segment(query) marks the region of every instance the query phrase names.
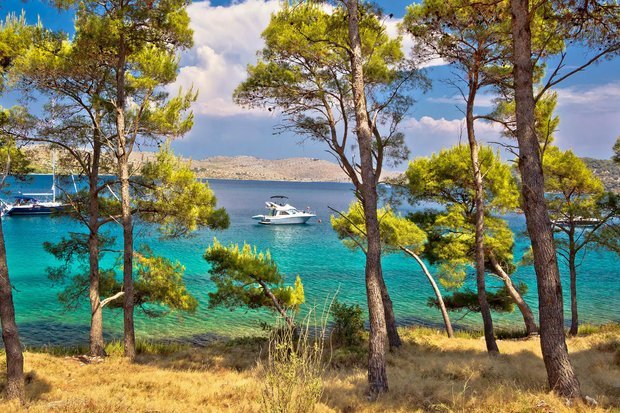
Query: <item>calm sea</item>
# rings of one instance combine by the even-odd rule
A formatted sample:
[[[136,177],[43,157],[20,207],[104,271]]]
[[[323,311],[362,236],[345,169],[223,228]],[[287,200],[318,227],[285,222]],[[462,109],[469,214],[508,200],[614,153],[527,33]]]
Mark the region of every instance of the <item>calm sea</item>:
[[[138,228],[136,244],[147,244],[157,253],[181,262],[186,268],[185,278],[189,291],[199,300],[199,309],[193,314],[172,313],[162,318],[148,318],[137,309],[137,335],[143,338],[185,340],[200,344],[219,336],[242,336],[260,332],[259,322],[272,319],[268,312],[208,308],[208,293],[214,289],[208,274],[209,266],[203,258],[204,251],[216,236],[221,242],[250,243],[261,249],[269,249],[282,271],[292,281],[298,273],[303,279],[308,304],[323,305],[325,298],[338,293],[338,300],[364,305],[365,301],[363,254],[345,249],[330,227],[328,206],[344,210],[353,199],[352,185],[335,183],[308,183],[211,180],[210,184],[218,198],[219,204],[226,208],[231,218],[231,227],[224,231],[201,230],[188,239],[162,241],[154,229],[142,226]],[[3,223],[11,279],[15,288],[14,297],[20,332],[26,345],[86,343],[88,339],[89,315],[87,303],[74,311],[67,311],[58,303],[57,295],[63,288],[51,282],[46,275],[46,268],[56,262],[42,247],[44,241],[57,241],[70,232],[84,231],[83,227],[65,218],[35,217],[4,217]],[[603,251],[587,251],[579,268],[578,283],[581,322],[600,323],[620,320],[620,263],[615,255]],[[430,286],[413,260],[398,253],[384,257],[384,275],[393,300],[398,322],[403,325],[420,324],[441,326],[441,317],[438,311],[427,306],[427,299],[433,294]],[[309,207],[317,212],[319,220],[301,226],[259,226],[250,216],[264,212],[264,202],[270,195],[287,195],[292,204],[300,208]],[[48,192],[51,185],[51,176],[39,175],[24,183],[13,182],[9,189],[14,194],[18,192]],[[537,297],[533,267],[521,267],[514,276],[514,281],[523,281],[530,287],[525,299],[537,313]],[[107,337],[119,337],[122,332],[122,311],[106,310],[103,315]],[[453,313],[452,317],[458,327],[477,327],[481,324],[479,315]],[[493,315],[499,327],[520,326],[523,321],[518,313]],[[525,221],[522,215],[509,215],[508,219],[513,229],[520,235],[525,229]],[[568,273],[563,265],[566,318],[570,317],[568,299]],[[529,244],[522,236],[518,241],[516,258],[521,256]],[[120,235],[118,224],[110,224],[107,230],[114,234]],[[499,282],[489,278],[490,289],[500,286]],[[63,185],[68,190],[73,190],[71,180]],[[473,287],[473,277],[467,282]]]

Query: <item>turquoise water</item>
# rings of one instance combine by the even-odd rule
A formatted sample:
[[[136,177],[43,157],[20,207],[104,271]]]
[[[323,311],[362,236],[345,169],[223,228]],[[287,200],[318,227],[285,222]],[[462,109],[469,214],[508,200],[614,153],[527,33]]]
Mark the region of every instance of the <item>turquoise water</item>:
[[[248,335],[260,331],[259,322],[271,319],[270,313],[243,310],[208,309],[208,292],[214,289],[208,274],[209,265],[201,257],[215,235],[221,242],[250,243],[262,249],[269,248],[281,269],[292,281],[297,273],[302,277],[308,302],[322,305],[326,297],[337,292],[339,300],[365,304],[364,255],[345,249],[330,227],[328,206],[344,210],[353,198],[352,185],[335,183],[306,183],[211,180],[210,184],[218,198],[220,205],[226,208],[231,218],[231,227],[224,231],[199,230],[192,238],[161,241],[152,227],[138,227],[136,244],[148,243],[155,252],[180,261],[186,268],[185,279],[189,290],[201,303],[194,314],[173,313],[163,318],[149,319],[137,310],[136,328],[138,336],[156,339],[180,339],[202,344],[215,337]],[[19,327],[24,343],[28,345],[86,343],[88,338],[89,312],[86,305],[74,311],[66,311],[58,304],[57,295],[62,287],[52,283],[46,276],[46,267],[54,264],[53,258],[42,249],[43,241],[56,241],[71,231],[84,231],[78,224],[63,218],[37,217],[4,217],[3,222],[11,278],[15,288],[14,296]],[[620,295],[619,263],[617,257],[608,252],[588,251],[579,270],[578,289],[581,321],[593,323],[620,321],[619,299]],[[425,278],[412,259],[398,253],[383,258],[384,273],[393,301],[398,322],[404,325],[413,324],[442,325],[439,311],[427,307],[426,302],[432,291]],[[256,224],[250,217],[263,211],[264,202],[270,195],[289,195],[292,204],[300,208],[311,207],[322,221],[300,226],[264,226]],[[533,267],[522,267],[514,276],[514,281],[523,281],[530,287],[525,299],[537,313],[537,299]],[[34,176],[28,183],[12,183],[11,191],[47,192],[51,184],[51,176]],[[103,315],[107,337],[119,337],[122,331],[122,311],[106,310]],[[496,324],[503,327],[520,326],[523,321],[518,313],[493,315]],[[512,228],[519,234],[525,230],[525,221],[522,215],[509,215],[508,219]],[[454,323],[463,327],[474,327],[480,325],[479,315],[471,314]],[[567,321],[569,317],[567,269],[562,267]],[[522,237],[517,244],[517,256],[521,255],[529,245]],[[110,232],[120,234],[118,224],[108,226]],[[489,279],[490,289],[501,284],[495,280]],[[453,313],[453,321],[463,314]],[[68,189],[72,188],[72,183],[65,183]],[[467,282],[473,286],[474,278]]]

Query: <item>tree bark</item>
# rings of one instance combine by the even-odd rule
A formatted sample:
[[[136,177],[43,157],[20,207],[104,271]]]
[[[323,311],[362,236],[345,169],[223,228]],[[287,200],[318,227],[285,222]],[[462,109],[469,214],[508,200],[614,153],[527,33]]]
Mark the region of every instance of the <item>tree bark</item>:
[[[538,290],[541,347],[550,388],[561,396],[569,398],[579,398],[581,394],[580,385],[570,362],[564,334],[564,325],[562,291],[552,229],[545,200],[543,171],[539,145],[535,129],[535,103],[533,95],[533,70],[529,5],[529,0],[511,0],[512,17],[511,21],[513,48],[513,66],[516,112],[516,131],[519,149],[519,167],[522,179],[522,190],[523,206],[528,231],[532,245]]]
[[[393,309],[393,304],[386,286],[384,279],[381,268],[380,284],[385,316],[387,333],[389,345],[390,350],[401,347],[402,343],[398,332],[397,327],[395,316]]]
[[[100,302],[99,283],[99,244],[98,233],[99,227],[98,223],[99,219],[99,203],[98,194],[99,166],[101,154],[101,141],[95,136],[93,143],[93,149],[91,169],[89,172],[89,237],[88,241],[89,255],[89,296],[91,308],[90,351],[90,356],[105,356],[105,346],[103,338],[103,322],[102,307]]]
[[[494,255],[489,253],[489,258],[495,272],[502,280],[507,289],[509,294],[521,312],[523,317],[526,329],[526,334],[529,336],[533,336],[538,334],[538,328],[532,311],[528,304],[523,299],[523,298],[519,292],[514,286],[510,277],[503,269],[496,259]]]
[[[23,356],[15,315],[12,292],[8,269],[6,252],[2,226],[2,222],[0,220],[0,321],[2,328],[2,337],[5,349],[7,370],[7,380],[6,395],[7,399],[18,399],[23,403],[25,399],[25,388],[23,366]]]
[[[133,221],[130,203],[129,176],[128,158],[126,154],[120,157],[119,170],[121,189],[122,218],[123,234],[123,279],[124,301],[124,352],[126,357],[133,361],[136,355],[135,342],[134,317],[134,293],[133,270]]]
[[[124,298],[124,355],[131,360],[135,359],[136,354],[135,343],[134,314],[133,254],[133,226],[129,174],[129,151],[125,127],[125,66],[126,62],[124,38],[121,33],[120,46],[116,76],[116,119],[118,171],[121,189],[121,218],[123,230],[123,289],[125,293]]]
[[[574,237],[574,227],[572,227],[569,233],[569,263],[570,285],[571,311],[571,326],[569,332],[570,336],[576,336],[578,333],[579,323],[577,301],[576,278],[576,250]]]
[[[362,180],[361,187],[361,194],[367,233],[366,276],[366,288],[369,313],[370,329],[368,370],[369,392],[372,399],[388,390],[388,382],[386,368],[386,341],[387,336],[384,306],[381,290],[381,251],[379,225],[377,214],[377,192],[372,151],[372,134],[368,121],[364,86],[363,67],[359,23],[358,0],[346,0],[345,4],[348,12],[348,32],[351,48],[350,53],[352,76],[352,88],[355,111],[356,125],[356,131],[360,156],[360,164]]]
[[[445,327],[447,334],[449,338],[453,338],[454,336],[453,330],[449,316],[444,302],[440,291],[434,279],[428,270],[426,266],[419,256],[412,251],[406,248],[402,247],[401,248],[404,252],[414,258],[422,269],[433,289],[436,297],[438,301],[444,322]]]
[[[491,313],[486,294],[486,274],[484,250],[484,214],[485,214],[483,182],[479,159],[479,146],[475,137],[473,112],[476,93],[478,85],[478,73],[470,73],[469,88],[469,93],[466,108],[466,121],[467,133],[473,170],[475,190],[475,251],[477,292],[483,323],[484,334],[487,351],[492,354],[497,354],[499,351],[494,335],[493,323]]]

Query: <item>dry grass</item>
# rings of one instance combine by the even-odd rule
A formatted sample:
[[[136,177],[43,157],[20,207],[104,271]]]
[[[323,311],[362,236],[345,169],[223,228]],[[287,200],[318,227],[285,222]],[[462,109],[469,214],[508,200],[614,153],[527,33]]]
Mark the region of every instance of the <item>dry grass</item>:
[[[371,404],[364,398],[366,375],[362,365],[344,365],[328,370],[324,378],[324,392],[321,403],[315,408],[319,412],[410,412],[414,411],[519,412],[620,411],[620,325],[611,325],[568,340],[571,357],[580,379],[584,393],[598,401],[599,406],[595,409],[582,405],[567,407],[561,399],[547,393],[545,373],[541,358],[538,340],[501,340],[499,344],[502,355],[493,358],[485,355],[483,339],[463,337],[449,340],[439,332],[426,329],[402,329],[404,347],[389,355],[390,394]],[[215,344],[208,348],[196,349],[177,347],[172,354],[155,346],[144,346],[136,364],[130,364],[115,355],[98,364],[82,365],[77,361],[64,355],[26,352],[26,371],[30,372],[27,388],[28,402],[24,410],[34,412],[169,412],[212,411],[249,412],[260,411],[261,372],[256,361],[264,351],[265,343],[256,339]],[[20,411],[20,407],[0,402],[0,412]]]

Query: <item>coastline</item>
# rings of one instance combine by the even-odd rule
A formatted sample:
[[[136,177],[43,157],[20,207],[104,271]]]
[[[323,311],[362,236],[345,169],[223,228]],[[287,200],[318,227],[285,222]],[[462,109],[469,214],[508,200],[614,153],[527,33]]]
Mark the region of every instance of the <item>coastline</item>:
[[[346,183],[350,182],[348,177],[337,164],[328,160],[306,157],[298,157],[278,159],[264,159],[251,156],[215,156],[197,160],[181,156],[179,159],[183,162],[189,163],[191,168],[199,179],[221,179],[268,182],[307,182]],[[51,174],[52,170],[50,148],[39,145],[32,145],[24,149],[28,156],[35,174]],[[65,156],[60,156],[57,165],[57,175],[78,175],[79,168],[72,159]],[[144,152],[134,152],[129,156],[134,169],[138,169],[143,163],[154,159],[157,154],[156,152],[142,151]],[[402,172],[388,171],[382,175],[382,179],[388,179],[402,174]],[[109,173],[110,168],[106,168]]]

